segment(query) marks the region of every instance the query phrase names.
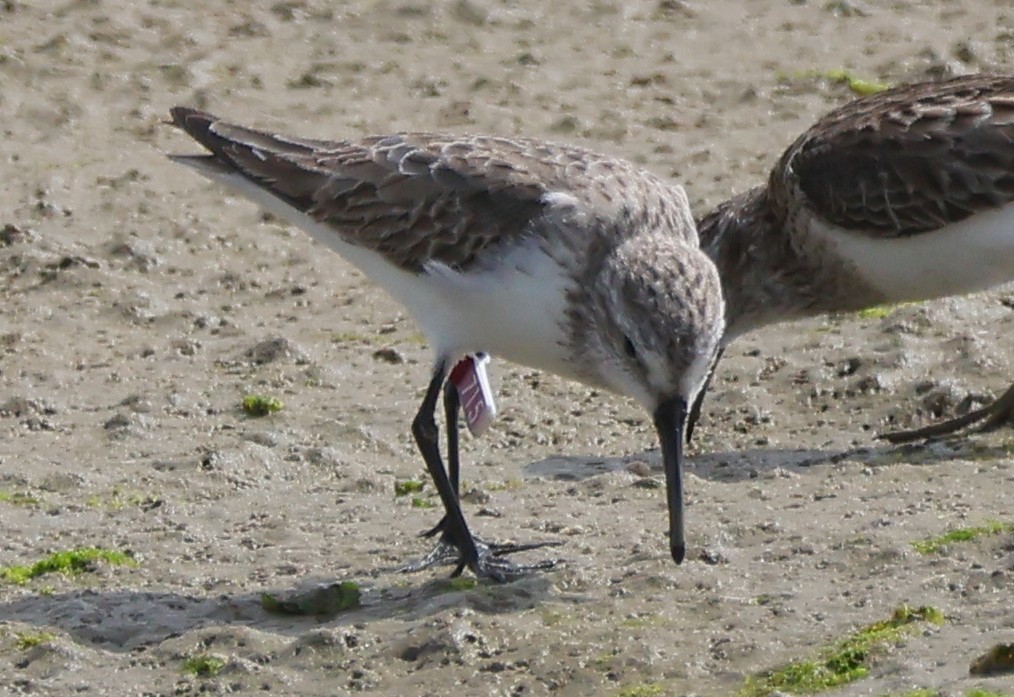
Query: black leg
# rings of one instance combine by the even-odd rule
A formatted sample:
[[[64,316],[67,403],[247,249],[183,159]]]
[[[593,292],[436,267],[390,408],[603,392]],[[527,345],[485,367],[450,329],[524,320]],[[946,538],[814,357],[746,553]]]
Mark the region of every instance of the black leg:
[[[456,387],[448,381],[444,388],[444,406],[448,447],[447,457],[449,482],[460,502],[460,466],[458,421],[460,406],[460,396]],[[416,570],[446,563],[459,563],[460,554],[451,536],[447,534],[448,518],[446,514],[436,526],[422,533],[422,537],[432,537],[442,532],[441,537],[436,546],[421,560],[408,567],[403,567],[407,570]],[[478,549],[486,551],[493,556],[503,556],[518,552],[550,546],[558,546],[558,542],[525,543],[517,544],[490,542],[473,535]]]
[[[560,560],[549,560],[526,566],[520,566],[498,558],[512,553],[561,544],[557,542],[514,544],[488,543],[470,534],[461,509],[459,497],[460,469],[458,422],[460,398],[456,387],[450,383],[444,384],[444,408],[447,427],[448,453],[448,470],[444,469],[439,450],[438,430],[433,417],[440,388],[447,374],[446,361],[441,361],[435,369],[427,392],[414,420],[412,429],[418,446],[444,505],[445,515],[435,527],[422,534],[427,537],[442,533],[436,547],[421,559],[402,567],[402,571],[416,571],[436,565],[456,561],[457,565],[451,576],[458,576],[467,565],[479,576],[486,576],[499,581],[505,581],[533,570],[548,569],[558,564]]]
[[[450,382],[446,382],[444,388],[444,407],[448,446],[448,472],[450,482],[456,496],[460,498],[459,486],[460,482],[459,436],[458,427],[458,411],[460,407],[460,398],[456,387]],[[444,530],[447,519],[445,515],[433,528],[421,533],[421,537],[432,537]]]
[[[458,413],[460,406],[460,397],[456,386],[449,381],[444,384],[444,407],[448,449],[447,456],[449,481],[456,497],[460,499],[460,471]],[[443,534],[435,547],[423,559],[407,568],[414,570],[446,563],[457,563],[460,555],[457,549],[447,535]],[[445,531],[448,519],[446,514],[435,526],[422,533],[422,537],[433,537]]]
[[[475,570],[478,560],[478,552],[461,510],[456,489],[449,479],[441,458],[439,448],[439,433],[434,418],[436,403],[447,374],[446,359],[440,359],[436,366],[422,403],[413,421],[412,431],[419,449],[445,509],[445,517],[441,526],[445,535],[449,536],[460,553],[459,564],[453,575],[458,576],[466,565]],[[456,452],[452,457],[457,460]],[[457,441],[455,433],[454,439],[455,445]],[[457,462],[454,469],[458,469]]]
[[[458,419],[460,404],[460,399],[457,387],[448,381],[444,387],[444,409],[447,432],[448,462],[448,473],[451,485],[456,496],[460,496],[459,486],[460,468]]]

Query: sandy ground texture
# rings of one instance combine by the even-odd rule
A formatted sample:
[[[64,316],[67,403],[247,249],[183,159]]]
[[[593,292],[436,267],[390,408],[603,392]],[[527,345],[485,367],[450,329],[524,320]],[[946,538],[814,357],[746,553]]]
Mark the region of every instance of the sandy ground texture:
[[[429,547],[415,536],[439,515],[393,495],[394,482],[425,476],[407,429],[428,377],[429,351],[401,309],[341,259],[162,156],[194,148],[162,121],[174,103],[205,107],[245,123],[321,138],[416,128],[522,134],[578,143],[634,160],[685,185],[698,212],[760,181],[782,149],[820,114],[850,98],[848,88],[813,73],[844,68],[887,83],[1014,66],[1014,10],[1007,0],[925,2],[654,0],[537,3],[500,0],[284,0],[274,3],[98,0],[0,2],[0,522],[0,566],[31,564],[53,552],[91,546],[131,552],[137,566],[100,565],[79,576],[47,575],[23,585],[0,583],[0,693],[179,695],[203,693],[322,695],[734,695],[749,674],[804,657],[905,604],[940,608],[948,622],[922,627],[839,694],[880,696],[922,686],[961,696],[976,686],[1010,694],[1012,679],[969,677],[969,662],[995,643],[1014,641],[1014,539],[1009,532],[920,555],[910,543],[960,527],[1014,520],[1011,430],[925,446],[889,447],[873,439],[878,431],[927,421],[998,393],[1013,376],[1014,297],[1009,291],[899,308],[884,316],[819,319],[760,331],[731,346],[706,408],[687,473],[689,560],[679,568],[668,559],[660,465],[653,431],[635,404],[500,361],[492,367],[502,414],[485,438],[464,441],[465,511],[480,534],[497,539],[561,540],[566,566],[503,586],[452,587],[443,568],[406,576],[393,570]],[[363,607],[328,619],[276,616],[261,608],[261,593],[298,593],[336,580],[362,586]],[[279,397],[286,408],[267,419],[247,418],[239,404],[251,392]],[[194,675],[185,663],[202,655],[222,659],[217,675]]]

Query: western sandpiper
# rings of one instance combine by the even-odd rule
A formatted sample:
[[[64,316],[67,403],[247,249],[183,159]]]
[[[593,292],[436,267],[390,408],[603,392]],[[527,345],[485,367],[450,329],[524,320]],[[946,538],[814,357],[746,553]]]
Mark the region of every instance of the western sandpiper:
[[[624,162],[577,148],[524,139],[410,133],[333,142],[286,137],[238,126],[191,108],[175,107],[171,121],[211,152],[205,155],[172,156],[298,226],[360,268],[406,307],[436,352],[430,382],[411,429],[447,513],[440,526],[443,542],[457,549],[459,574],[466,566],[478,575],[502,581],[530,568],[510,563],[471,535],[441,457],[434,412],[449,371],[461,356],[482,351],[634,398],[650,412],[660,441],[666,479],[670,553],[678,564],[685,556],[682,490],[682,443],[688,406],[700,390],[715,359],[723,331],[722,289],[714,265],[702,252],[684,191]],[[449,462],[457,463],[456,432],[450,439]]]
[[[772,171],[768,183],[721,203],[698,222],[701,246],[719,268],[727,309],[725,345],[746,332],[765,325],[830,312],[853,311],[879,304],[923,300],[977,291],[1014,280],[1014,76],[972,75],[942,81],[906,85],[861,98],[827,114],[788,148]],[[917,430],[886,434],[887,439],[898,442],[943,434],[984,419],[988,427],[1004,422],[1014,411],[1014,386],[994,404],[959,419]],[[692,434],[694,414],[687,429]]]

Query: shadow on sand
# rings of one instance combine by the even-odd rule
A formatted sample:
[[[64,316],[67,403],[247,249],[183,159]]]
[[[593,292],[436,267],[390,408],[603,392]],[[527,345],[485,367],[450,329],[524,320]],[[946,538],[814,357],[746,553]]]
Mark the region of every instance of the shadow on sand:
[[[260,592],[204,597],[167,592],[86,589],[48,595],[28,594],[0,604],[0,621],[22,622],[40,627],[56,627],[84,643],[116,651],[128,651],[213,625],[249,627],[284,635],[298,636],[325,622],[331,628],[405,615],[430,616],[458,606],[486,614],[513,613],[537,607],[551,595],[552,581],[543,574],[533,574],[507,584],[481,582],[467,589],[447,579],[450,566],[429,573],[440,576],[424,582],[403,584],[385,568],[372,573],[379,583],[362,582],[362,607],[333,616],[285,616],[268,613],[262,606],[262,591],[283,596],[305,593],[336,580],[320,576],[301,580],[295,588],[267,588]],[[802,470],[849,460],[873,467],[905,462],[929,465],[958,458],[982,459],[1010,457],[1006,449],[961,440],[919,445],[878,445],[842,450],[757,450],[699,455],[687,460],[687,471],[707,479],[734,481],[756,478],[758,473],[782,467]],[[557,456],[526,465],[525,475],[575,481],[625,469],[635,462],[646,463],[653,476],[660,473],[660,459],[657,450],[620,458]]]
[[[704,479],[728,481],[736,481],[756,478],[760,474],[771,470],[788,468],[800,470],[849,461],[872,467],[884,466],[906,462],[911,464],[928,465],[958,459],[979,460],[1010,457],[1009,447],[964,439],[956,439],[929,443],[900,445],[878,444],[845,449],[754,449],[731,452],[701,454],[685,459],[686,471]],[[647,464],[653,475],[661,475],[661,458],[658,450],[650,450],[640,454],[609,458],[590,456],[555,456],[529,464],[523,469],[526,475],[554,480],[577,481],[608,473],[626,470],[636,463]]]
[[[168,592],[137,591],[128,589],[104,590],[89,589],[46,595],[32,593],[0,604],[0,622],[18,622],[64,632],[80,643],[114,651],[130,651],[208,627],[246,627],[296,637],[325,624],[332,629],[399,616],[424,617],[463,607],[485,614],[515,613],[536,607],[550,594],[551,582],[544,574],[532,574],[508,584],[479,582],[473,587],[462,587],[447,578],[448,570],[441,577],[413,586],[361,584],[362,605],[356,609],[332,615],[300,616],[271,614],[262,607],[262,592],[280,596],[300,595],[334,582],[333,578],[320,577],[301,579],[294,588],[266,588],[260,592],[204,597]]]

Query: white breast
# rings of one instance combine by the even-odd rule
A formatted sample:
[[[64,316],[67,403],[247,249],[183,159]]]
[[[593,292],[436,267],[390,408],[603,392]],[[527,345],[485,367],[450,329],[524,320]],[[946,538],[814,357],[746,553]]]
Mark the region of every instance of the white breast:
[[[425,293],[401,300],[422,325],[433,320],[434,345],[448,351],[472,352],[482,350],[518,363],[569,377],[575,376],[566,347],[568,337],[566,327],[567,293],[572,281],[556,261],[544,254],[534,240],[521,240],[485,270],[460,273],[441,264],[430,264],[427,269]],[[427,316],[427,307],[412,308],[421,301],[434,305],[443,304],[440,318]]]

